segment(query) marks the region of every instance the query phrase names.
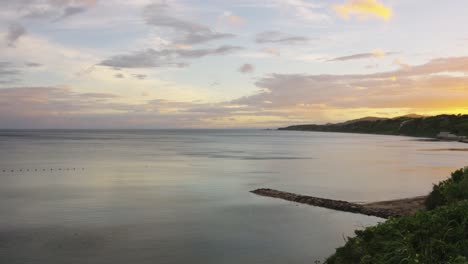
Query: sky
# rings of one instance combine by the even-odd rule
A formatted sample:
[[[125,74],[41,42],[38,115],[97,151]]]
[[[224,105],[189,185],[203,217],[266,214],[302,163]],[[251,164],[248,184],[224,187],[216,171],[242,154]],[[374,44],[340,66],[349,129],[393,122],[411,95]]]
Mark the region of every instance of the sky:
[[[337,122],[367,116],[392,117],[413,113],[425,115],[468,113],[468,2],[464,0],[437,1],[417,0],[165,0],[0,0],[0,128],[274,128],[293,124]]]

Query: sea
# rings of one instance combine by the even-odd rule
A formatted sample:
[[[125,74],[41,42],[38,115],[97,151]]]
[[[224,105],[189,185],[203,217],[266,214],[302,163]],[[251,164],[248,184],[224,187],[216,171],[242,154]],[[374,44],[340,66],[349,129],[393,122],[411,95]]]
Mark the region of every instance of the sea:
[[[411,137],[245,129],[247,130],[0,130],[0,263],[10,264],[61,263],[111,264],[182,263],[312,263],[325,260],[357,230],[383,222],[380,218],[330,210],[256,195],[249,192],[257,188],[270,188],[307,195],[358,202],[369,202],[425,195],[431,190],[433,184],[449,177],[451,171],[468,165],[468,145],[456,142],[435,142]]]

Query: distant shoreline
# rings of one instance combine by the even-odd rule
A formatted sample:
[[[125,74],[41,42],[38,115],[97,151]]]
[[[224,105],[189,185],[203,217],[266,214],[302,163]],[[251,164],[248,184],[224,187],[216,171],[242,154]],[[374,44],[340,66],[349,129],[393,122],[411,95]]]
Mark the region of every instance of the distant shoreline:
[[[468,143],[468,115],[438,115],[440,116],[424,117],[404,116],[390,119],[386,118],[380,118],[370,117],[353,120],[341,123],[319,125],[313,124],[294,125],[285,127],[277,128],[277,130],[284,131],[306,131],[323,132],[348,133],[378,135],[403,136],[419,138],[423,138],[434,141],[451,141],[455,142]]]
[[[306,130],[278,128],[276,129],[271,129],[269,130],[280,131],[288,131],[305,132],[309,132],[330,133],[348,134],[365,135],[389,136],[400,137],[406,137],[413,138],[417,141],[438,142],[451,142],[468,143],[468,139],[464,140],[456,141],[458,140],[446,140],[440,139],[436,137],[422,136],[411,135],[397,134],[389,134],[377,133],[355,132],[333,131]]]

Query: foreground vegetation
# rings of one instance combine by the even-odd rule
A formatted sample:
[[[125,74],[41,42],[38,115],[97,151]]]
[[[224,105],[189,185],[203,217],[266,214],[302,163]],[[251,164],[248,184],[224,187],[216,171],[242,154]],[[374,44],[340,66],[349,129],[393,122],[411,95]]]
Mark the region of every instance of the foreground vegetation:
[[[371,263],[375,264],[412,263],[437,264],[446,263],[455,264],[468,263],[468,199],[468,168],[455,171],[448,180],[435,185],[426,202],[427,211],[421,211],[412,216],[397,218],[392,218],[385,222],[356,232],[356,236],[348,240],[345,246],[337,249],[335,254],[325,261],[326,263],[335,264]]]
[[[441,206],[452,204],[458,201],[463,200],[468,200],[468,166],[467,168],[458,170],[452,173],[450,178],[437,184],[433,186],[433,189],[426,200],[425,205],[428,210],[431,210]]]
[[[468,136],[468,115],[441,115],[430,117],[410,116],[404,116],[390,119],[366,118],[359,120],[349,121],[344,123],[320,125],[298,125],[281,128],[279,130],[321,131],[322,132],[338,132],[361,133],[375,134],[398,135],[416,136],[421,137],[434,137],[440,132],[444,131],[453,133],[460,136]]]

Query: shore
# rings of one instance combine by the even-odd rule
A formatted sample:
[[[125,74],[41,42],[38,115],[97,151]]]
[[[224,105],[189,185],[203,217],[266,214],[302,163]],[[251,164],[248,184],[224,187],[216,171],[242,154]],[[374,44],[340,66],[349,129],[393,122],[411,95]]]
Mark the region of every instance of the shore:
[[[396,215],[405,216],[412,215],[419,210],[424,210],[425,206],[424,205],[425,199],[426,201],[427,196],[418,196],[416,197],[408,198],[392,200],[375,202],[370,203],[362,204],[364,207],[369,208],[387,209],[392,211]]]
[[[262,196],[276,198],[294,202],[316,206],[334,210],[355,213],[379,217],[387,219],[390,217],[398,217],[411,215],[418,211],[424,209],[424,202],[427,196],[421,196],[395,200],[383,201],[368,203],[355,203],[346,201],[329,199],[317,197],[302,195],[266,188],[262,188],[251,191],[253,193]]]

